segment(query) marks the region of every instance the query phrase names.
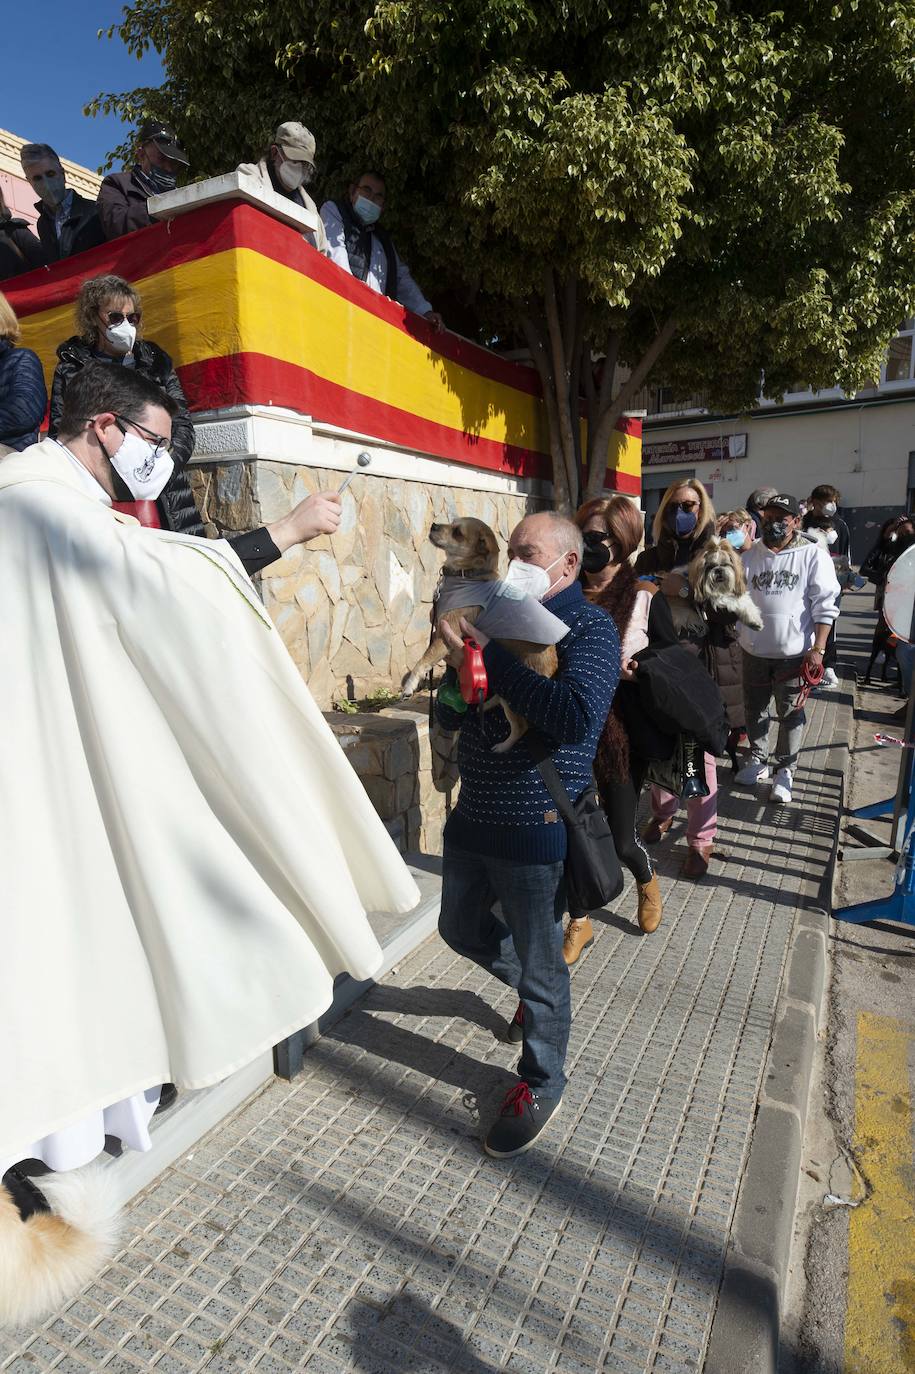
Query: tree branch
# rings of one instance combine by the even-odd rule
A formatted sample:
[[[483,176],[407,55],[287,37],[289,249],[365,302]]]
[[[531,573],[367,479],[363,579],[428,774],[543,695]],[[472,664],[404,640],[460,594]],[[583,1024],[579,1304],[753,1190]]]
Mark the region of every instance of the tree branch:
[[[632,397],[642,386],[656,363],[672,339],[678,327],[676,319],[671,316],[662,326],[614,400],[599,414],[592,444],[588,483],[586,499],[593,499],[602,493],[606,474],[610,439],[617,421],[627,407]]]

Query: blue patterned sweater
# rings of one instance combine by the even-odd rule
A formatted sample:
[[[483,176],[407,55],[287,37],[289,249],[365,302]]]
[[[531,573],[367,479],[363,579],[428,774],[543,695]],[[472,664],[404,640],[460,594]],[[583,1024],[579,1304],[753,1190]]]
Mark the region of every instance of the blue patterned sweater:
[[[616,626],[608,614],[587,602],[578,582],[549,599],[547,608],[569,625],[569,633],[558,643],[559,673],[552,680],[535,673],[494,640],[485,647],[484,657],[491,693],[501,696],[554,746],[553,759],[573,802],[591,782],[593,759],[619,678],[620,648]],[[436,712],[444,729],[460,729],[459,756],[461,783],[457,805],[444,828],[447,844],[475,853],[533,863],[548,863],[565,859],[567,834],[523,737],[507,754],[494,754],[491,746],[508,736],[508,723],[498,708],[481,715],[475,708],[460,716],[439,702]]]

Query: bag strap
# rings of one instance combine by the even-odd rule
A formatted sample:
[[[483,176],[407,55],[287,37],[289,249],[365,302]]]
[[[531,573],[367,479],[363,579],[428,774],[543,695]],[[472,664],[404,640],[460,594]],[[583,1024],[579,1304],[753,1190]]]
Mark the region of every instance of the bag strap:
[[[526,737],[527,746],[545,785],[560,815],[566,824],[578,825],[578,819],[571,799],[564,785],[553,761],[551,748],[545,737],[536,730],[530,730]]]
[[[555,805],[564,822],[568,825],[578,825],[578,819],[574,811],[573,804],[551,757],[547,757],[537,762],[537,767]]]

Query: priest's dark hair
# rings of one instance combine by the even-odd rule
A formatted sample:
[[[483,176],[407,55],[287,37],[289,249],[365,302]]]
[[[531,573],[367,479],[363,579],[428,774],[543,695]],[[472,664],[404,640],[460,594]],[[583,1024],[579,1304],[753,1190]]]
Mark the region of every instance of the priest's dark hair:
[[[133,370],[116,363],[93,363],[84,368],[71,378],[66,389],[58,430],[60,438],[71,438],[82,431],[86,421],[99,414],[109,412],[138,423],[148,407],[155,406],[165,410],[172,418],[178,413],[178,406],[162,388]]]

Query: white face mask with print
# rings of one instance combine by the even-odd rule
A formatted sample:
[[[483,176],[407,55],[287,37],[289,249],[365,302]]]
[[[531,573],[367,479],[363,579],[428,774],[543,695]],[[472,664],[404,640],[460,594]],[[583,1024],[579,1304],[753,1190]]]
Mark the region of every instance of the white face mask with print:
[[[132,432],[127,432],[119,449],[109,457],[114,469],[126,484],[134,500],[155,500],[166,486],[174,470],[174,462],[167,449],[156,453],[152,446]]]
[[[550,589],[552,584],[549,575],[550,570],[566,556],[562,554],[545,568],[515,558],[510,562],[504,581],[511,587],[540,601]]]

